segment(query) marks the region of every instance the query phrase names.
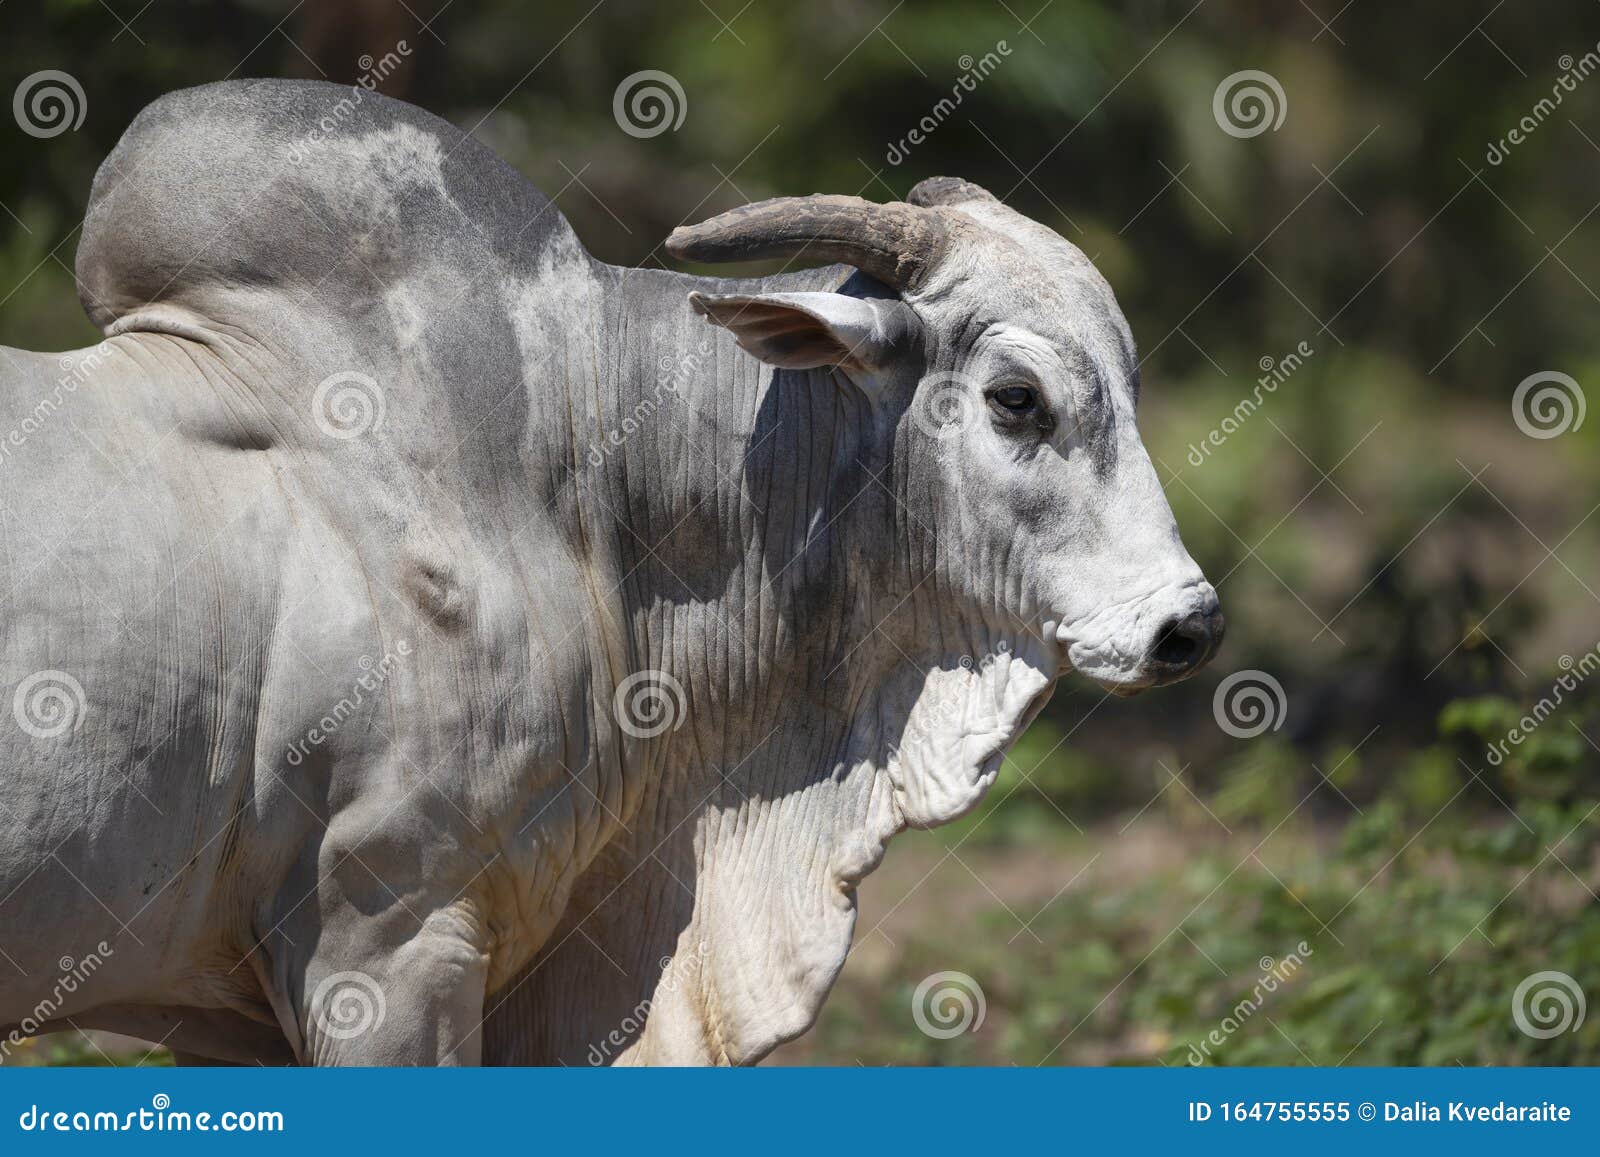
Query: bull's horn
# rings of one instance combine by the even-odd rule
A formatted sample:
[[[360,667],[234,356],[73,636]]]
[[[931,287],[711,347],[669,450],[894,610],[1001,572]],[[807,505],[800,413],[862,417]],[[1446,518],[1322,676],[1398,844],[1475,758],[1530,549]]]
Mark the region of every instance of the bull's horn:
[[[946,242],[946,227],[934,212],[904,203],[879,204],[853,196],[817,195],[769,199],[732,210],[695,225],[676,228],[666,242],[667,251],[679,258],[708,263],[745,261],[792,256],[853,265],[895,289],[913,289],[937,264]]]

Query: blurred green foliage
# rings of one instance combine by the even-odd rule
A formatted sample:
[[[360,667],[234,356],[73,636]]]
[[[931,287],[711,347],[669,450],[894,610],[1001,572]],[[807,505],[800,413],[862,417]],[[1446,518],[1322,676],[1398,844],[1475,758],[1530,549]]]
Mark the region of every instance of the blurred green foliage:
[[[986,811],[966,820],[951,840],[924,834],[913,839],[954,849],[960,869],[998,883],[1001,893],[954,916],[941,910],[892,932],[893,965],[869,962],[878,916],[867,915],[868,970],[850,965],[815,1031],[784,1055],[791,1062],[890,1064],[1126,1063],[1300,1065],[1593,1064],[1600,1060],[1600,1018],[1565,1013],[1548,981],[1521,988],[1536,972],[1562,972],[1592,1000],[1600,942],[1600,906],[1592,889],[1600,853],[1600,794],[1583,748],[1563,741],[1573,716],[1548,720],[1549,743],[1523,745],[1498,774],[1474,775],[1458,756],[1502,735],[1499,705],[1490,711],[1447,709],[1450,736],[1386,769],[1366,765],[1325,785],[1318,794],[1350,817],[1335,827],[1281,794],[1293,754],[1275,743],[1221,776],[1215,793],[1194,794],[1193,786],[1129,784],[1079,758],[1053,758],[1028,780],[1010,766]],[[986,1000],[983,1025],[945,1040],[918,1030],[913,1011],[921,978],[955,967],[969,975]],[[1056,839],[1064,889],[1041,906],[1006,889],[1005,849]],[[1109,800],[1129,799],[1118,819],[1064,839],[1046,813],[1092,815]],[[929,894],[948,886],[937,847],[923,847]],[[1567,1029],[1535,1037],[1517,1027],[1514,1004],[1536,1030]],[[1585,709],[1590,723],[1600,711],[1599,693]]]

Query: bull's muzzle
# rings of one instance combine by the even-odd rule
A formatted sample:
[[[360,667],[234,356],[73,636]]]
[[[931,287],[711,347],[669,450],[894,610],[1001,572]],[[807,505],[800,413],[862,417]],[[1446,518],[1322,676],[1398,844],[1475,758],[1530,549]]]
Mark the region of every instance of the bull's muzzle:
[[[1210,606],[1168,620],[1160,626],[1145,661],[1146,673],[1152,686],[1164,685],[1186,677],[1209,662],[1219,648],[1225,633],[1225,618],[1214,602]]]

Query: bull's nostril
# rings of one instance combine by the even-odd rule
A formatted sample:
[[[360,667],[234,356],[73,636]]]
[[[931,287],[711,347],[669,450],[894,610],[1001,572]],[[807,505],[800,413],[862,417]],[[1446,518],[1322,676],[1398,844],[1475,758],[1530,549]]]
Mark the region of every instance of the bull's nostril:
[[[1181,619],[1176,619],[1168,623],[1159,634],[1150,656],[1155,662],[1169,667],[1186,668],[1199,662],[1210,643],[1211,635],[1205,620],[1199,614],[1193,614]]]

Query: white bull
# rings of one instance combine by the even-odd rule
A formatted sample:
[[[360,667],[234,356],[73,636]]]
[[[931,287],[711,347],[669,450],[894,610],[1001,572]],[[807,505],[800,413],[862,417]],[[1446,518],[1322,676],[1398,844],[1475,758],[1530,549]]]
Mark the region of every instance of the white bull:
[[[173,94],[141,114],[97,179],[77,261],[81,297],[107,340],[66,356],[3,351],[0,395],[17,428],[0,445],[0,674],[15,709],[0,748],[0,1036],[78,1024],[164,1040],[187,1057],[315,1063],[749,1062],[810,1025],[850,946],[855,888],[899,830],[948,822],[975,805],[1010,745],[1070,668],[1120,693],[1177,679],[1209,659],[1222,633],[1215,595],[1186,551],[1137,433],[1135,347],[1109,288],[1078,249],[966,182],[934,178],[896,205],[820,195],[751,205],[673,235],[671,251],[698,262],[776,257],[843,263],[741,282],[598,263],[541,194],[471,138],[407,105],[316,83],[238,82]]]

